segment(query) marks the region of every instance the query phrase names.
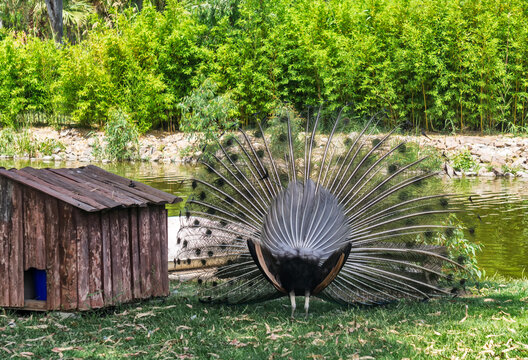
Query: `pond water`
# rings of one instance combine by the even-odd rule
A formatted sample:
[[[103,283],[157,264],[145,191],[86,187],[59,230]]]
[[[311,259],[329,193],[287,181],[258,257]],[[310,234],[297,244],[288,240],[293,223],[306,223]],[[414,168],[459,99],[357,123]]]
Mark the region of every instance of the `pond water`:
[[[473,222],[475,226],[475,240],[483,245],[483,250],[478,255],[478,263],[486,272],[488,276],[496,274],[513,278],[526,277],[528,273],[528,210],[512,210],[512,204],[498,204],[489,209],[481,210],[482,221]],[[142,182],[164,191],[185,197],[180,186],[180,179],[191,177],[195,169],[191,166],[171,164],[145,163],[94,164],[106,170],[128,178]],[[527,180],[499,178],[495,179],[473,178],[463,178],[451,179],[447,177],[434,181],[432,191],[440,193],[456,193],[465,194],[480,193],[488,191],[518,194],[526,199],[528,195],[528,184]],[[0,167],[6,168],[31,166],[36,168],[49,167],[79,167],[87,164],[74,162],[64,163],[33,161],[0,160]],[[169,216],[178,216],[180,205],[170,205],[169,210]]]

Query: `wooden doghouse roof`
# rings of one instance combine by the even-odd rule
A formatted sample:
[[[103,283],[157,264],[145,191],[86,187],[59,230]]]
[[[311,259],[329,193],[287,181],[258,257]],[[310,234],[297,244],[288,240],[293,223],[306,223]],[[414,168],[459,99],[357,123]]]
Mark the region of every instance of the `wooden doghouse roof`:
[[[18,169],[10,169],[0,168],[0,175],[17,182],[28,186],[85,211],[92,212],[121,207],[137,206],[142,207],[153,204],[160,205],[180,202],[181,198],[164,192],[144,184],[114,174],[92,165],[78,168],[46,169],[37,169],[29,167]]]

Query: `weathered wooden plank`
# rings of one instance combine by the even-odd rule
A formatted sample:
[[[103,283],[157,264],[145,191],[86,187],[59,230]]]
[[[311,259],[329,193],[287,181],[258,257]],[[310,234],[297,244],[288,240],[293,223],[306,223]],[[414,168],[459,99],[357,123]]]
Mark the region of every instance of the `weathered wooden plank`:
[[[32,226],[33,225],[32,220],[33,222],[32,212],[35,207],[34,200],[34,193],[31,189],[25,188],[23,194],[23,211],[25,220],[23,224],[24,239],[23,244],[23,251],[24,271],[28,270],[31,266],[31,258],[34,253],[35,237],[35,233]]]
[[[101,217],[100,213],[86,213],[88,223],[89,245],[89,262],[90,266],[89,279],[89,295],[91,308],[99,308],[104,305],[103,298],[103,265],[102,261],[103,257],[102,246],[102,240]]]
[[[162,292],[162,281],[160,272],[161,266],[161,259],[160,236],[160,211],[159,207],[155,206],[150,206],[150,219],[151,229],[150,236],[151,258],[151,278],[153,290],[152,293],[153,296],[160,296]]]
[[[47,183],[43,181],[37,177],[31,175],[25,174],[23,176],[17,173],[0,168],[0,176],[4,176],[17,182],[31,187],[43,192],[49,195],[72,205],[78,207],[87,211],[95,211],[99,209],[99,207],[95,207],[89,204],[84,203],[72,198],[69,192],[62,189],[58,186],[54,186]]]
[[[118,212],[119,222],[120,228],[120,232],[119,236],[121,241],[121,259],[122,281],[122,296],[121,300],[125,302],[132,300],[132,287],[131,264],[131,247],[129,233],[129,209],[119,209]]]
[[[167,193],[144,184],[136,182],[133,187],[129,187],[129,191],[138,194],[138,192],[142,192],[144,197],[148,196],[150,202],[156,203],[161,202],[176,203],[183,200],[176,196]],[[107,182],[115,184],[119,184],[127,186],[130,184],[130,180],[114,174],[108,172],[104,170],[92,165],[88,165],[86,168],[87,172],[85,173],[89,176],[98,176],[103,177]]]
[[[131,253],[131,257],[132,285],[133,297],[136,299],[141,298],[141,288],[140,283],[141,275],[139,271],[140,270],[139,237],[138,230],[139,232],[138,216],[138,212],[137,208],[130,208],[130,225],[129,227],[130,231]]]
[[[160,212],[160,231],[161,263],[161,267],[160,271],[162,283],[162,293],[159,295],[166,296],[169,294],[168,264],[168,212],[163,205]]]
[[[45,214],[45,204],[49,197],[42,193],[35,192],[35,207],[33,210],[34,212],[32,216],[35,225],[33,230],[35,233],[35,246],[34,261],[33,263],[35,268],[42,270],[46,269],[46,252],[45,229],[46,225]],[[30,223],[26,217],[25,223]]]
[[[90,308],[89,289],[89,275],[90,271],[89,260],[89,242],[88,237],[89,233],[86,215],[89,214],[77,208],[73,210],[75,220],[77,235],[77,247],[76,251],[78,280],[77,278],[77,305],[79,310],[85,310]]]
[[[110,223],[110,212],[102,212],[101,215],[102,254],[102,266],[103,292],[104,304],[109,305],[114,304],[113,290],[112,281],[112,257],[111,246]]]
[[[152,296],[151,267],[151,245],[149,241],[150,235],[150,208],[139,208],[139,241],[140,263],[141,285],[141,297],[144,298]]]
[[[0,307],[9,306],[9,286],[5,286],[5,284],[9,284],[9,277],[7,259],[8,259],[7,246],[9,238],[8,237],[8,224],[4,221],[0,219],[0,276],[2,279],[4,286],[0,286]]]
[[[58,200],[50,197],[45,204],[45,213],[46,225],[45,229],[46,249],[46,253],[47,289],[47,304],[49,310],[56,310],[60,309],[61,301],[60,270],[60,260],[61,262],[59,247],[60,240],[59,235],[59,213]]]
[[[9,306],[9,282],[10,269],[9,266],[9,244],[11,240],[10,220],[12,215],[12,183],[10,180],[0,177],[0,276],[5,286],[0,286],[0,306]]]
[[[122,302],[123,290],[122,258],[121,250],[120,231],[119,215],[117,210],[113,210],[109,212],[110,218],[110,237],[111,249],[112,283],[113,295],[115,302],[119,303]]]
[[[61,202],[59,205],[59,238],[60,243],[59,247],[61,256],[60,268],[61,288],[61,308],[68,310],[76,309],[78,304],[77,273],[77,233],[75,227],[75,220],[72,206]]]
[[[24,307],[24,298],[23,251],[23,223],[24,219],[23,208],[23,197],[22,186],[16,184],[13,186],[12,197],[11,235],[11,240],[9,248],[9,262],[10,274],[9,278],[10,294],[10,307]]]
[[[23,193],[24,223],[23,222],[24,234],[24,271],[33,268],[44,270],[46,267],[45,231],[45,207],[44,194],[38,192],[26,187]]]

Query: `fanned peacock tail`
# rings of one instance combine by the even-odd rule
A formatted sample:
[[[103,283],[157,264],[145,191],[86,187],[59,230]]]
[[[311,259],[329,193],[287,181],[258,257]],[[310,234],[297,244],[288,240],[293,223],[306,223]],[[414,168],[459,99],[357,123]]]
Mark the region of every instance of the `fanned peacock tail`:
[[[435,239],[453,236],[456,227],[446,222],[450,213],[471,212],[481,202],[501,201],[500,196],[489,198],[475,195],[471,197],[449,194],[438,195],[428,193],[427,181],[438,173],[420,170],[425,157],[412,161],[406,160],[407,145],[404,140],[396,141],[390,135],[375,136],[374,117],[359,134],[342,134],[348,119],[340,112],[328,136],[315,136],[321,120],[321,110],[301,128],[298,120],[289,114],[276,117],[265,133],[260,125],[256,131],[224,134],[215,145],[209,146],[201,157],[202,171],[196,179],[186,182],[192,191],[181,219],[178,241],[181,248],[177,262],[183,264],[197,263],[206,270],[199,278],[201,301],[239,303],[265,300],[289,294],[293,299],[295,295],[316,296],[342,303],[375,304],[404,298],[419,299],[451,293],[446,284],[455,280],[444,271],[446,267],[463,269]],[[466,234],[475,235],[470,227]]]

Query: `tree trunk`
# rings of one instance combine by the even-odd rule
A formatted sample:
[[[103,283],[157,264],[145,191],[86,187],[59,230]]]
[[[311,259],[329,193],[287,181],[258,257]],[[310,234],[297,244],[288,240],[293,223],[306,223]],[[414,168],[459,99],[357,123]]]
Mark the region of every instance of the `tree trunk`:
[[[63,29],[63,0],[45,0],[47,7],[51,27],[54,38],[57,43],[62,43]]]

